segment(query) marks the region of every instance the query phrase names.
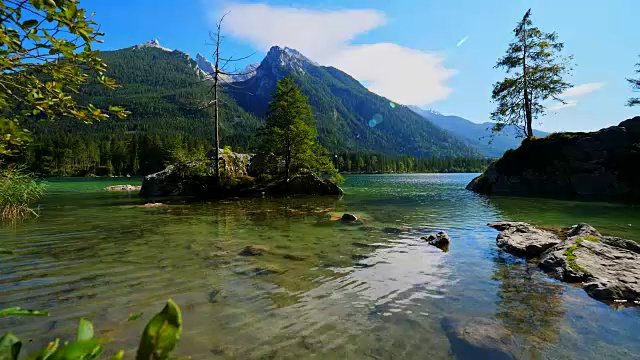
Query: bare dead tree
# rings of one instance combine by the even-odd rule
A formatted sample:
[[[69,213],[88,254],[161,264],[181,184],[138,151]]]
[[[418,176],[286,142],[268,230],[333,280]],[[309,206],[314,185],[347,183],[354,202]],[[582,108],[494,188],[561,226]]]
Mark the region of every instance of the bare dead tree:
[[[215,49],[213,55],[214,64],[212,73],[208,74],[213,82],[211,92],[213,95],[213,101],[207,104],[208,107],[214,106],[214,125],[215,167],[215,175],[218,181],[220,180],[219,157],[219,151],[220,147],[219,138],[220,103],[221,103],[219,89],[221,82],[233,87],[226,79],[230,79],[235,76],[239,76],[251,74],[252,72],[241,73],[236,69],[229,71],[227,69],[230,64],[247,59],[256,53],[243,57],[234,59],[233,57],[223,58],[220,51],[223,38],[221,29],[223,21],[228,13],[223,15],[217,23],[215,32],[210,32],[209,36]]]

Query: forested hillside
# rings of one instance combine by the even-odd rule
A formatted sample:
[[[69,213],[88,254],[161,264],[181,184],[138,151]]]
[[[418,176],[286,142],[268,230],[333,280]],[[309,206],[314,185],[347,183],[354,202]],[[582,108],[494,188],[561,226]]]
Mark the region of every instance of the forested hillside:
[[[302,91],[308,97],[315,114],[321,144],[332,152],[345,151],[360,151],[377,152],[389,155],[414,155],[420,157],[470,157],[478,154],[474,149],[421,117],[405,106],[397,105],[384,98],[369,91],[355,79],[336,68],[320,66],[314,63],[295,50],[273,46],[256,71],[256,75],[249,80],[235,83],[228,88],[228,92],[243,109],[260,117],[265,114],[270,96],[278,80],[287,75],[294,76]]]
[[[78,95],[78,101],[106,108],[109,104],[124,106],[132,114],[126,121],[110,120],[88,126],[72,119],[54,125],[43,123],[31,126],[36,138],[24,155],[24,160],[36,174],[43,176],[128,175],[144,175],[161,170],[171,158],[171,154],[176,148],[209,150],[213,142],[212,109],[204,106],[211,98],[211,84],[188,55],[179,51],[172,51],[156,46],[138,46],[115,51],[107,51],[100,54],[109,67],[108,73],[121,87],[112,91],[92,82],[83,87]],[[365,154],[368,159],[374,154],[391,158],[407,155],[426,158],[433,157],[452,158],[477,157],[477,151],[425,120],[405,106],[396,105],[370,92],[350,76],[334,68],[318,66],[294,51],[296,57],[280,59],[288,62],[275,64],[272,51],[264,60],[253,78],[230,87],[223,92],[221,111],[221,146],[232,146],[234,151],[247,152],[253,148],[256,133],[261,124],[276,81],[287,74],[292,74],[307,96],[315,114],[320,143],[332,153]],[[283,50],[277,47],[275,56],[283,55]]]
[[[51,176],[131,174],[148,174],[162,169],[170,157],[170,152],[177,148],[209,148],[213,138],[212,110],[202,107],[210,97],[210,84],[199,78],[195,62],[182,52],[176,51],[171,52],[151,47],[103,52],[101,56],[109,66],[108,74],[122,86],[112,91],[94,82],[84,87],[78,97],[81,102],[94,104],[99,107],[106,107],[110,104],[119,104],[131,112],[131,116],[125,121],[111,120],[91,125],[85,125],[77,121],[69,120],[54,126],[46,123],[35,126],[35,141],[26,154],[26,161],[37,174]],[[222,143],[241,151],[249,149],[260,120],[248,114],[223,97],[225,104],[222,108]]]

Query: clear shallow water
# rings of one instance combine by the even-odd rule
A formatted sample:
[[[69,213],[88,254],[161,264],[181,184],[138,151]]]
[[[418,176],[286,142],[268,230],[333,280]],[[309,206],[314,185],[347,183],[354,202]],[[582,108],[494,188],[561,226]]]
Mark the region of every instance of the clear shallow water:
[[[485,224],[500,219],[522,220],[542,225],[567,226],[584,220],[608,234],[640,240],[640,208],[621,205],[530,199],[488,198],[463,190],[472,174],[439,175],[360,175],[348,177],[343,198],[258,199],[175,205],[150,209],[131,207],[145,202],[135,194],[100,192],[107,185],[138,182],[133,179],[51,182],[48,195],[41,203],[41,218],[0,229],[0,246],[15,253],[0,255],[0,307],[19,306],[51,311],[49,318],[0,318],[0,330],[10,329],[24,339],[32,339],[27,350],[44,344],[53,337],[72,337],[79,317],[91,319],[102,336],[113,340],[109,348],[134,349],[144,324],[170,296],[181,305],[185,326],[179,353],[198,359],[252,358],[279,359],[319,358],[378,359],[446,359],[454,357],[440,321],[447,316],[479,316],[498,320],[519,337],[523,359],[630,359],[640,355],[640,312],[638,308],[615,309],[590,298],[580,289],[552,280],[528,263],[497,250],[495,243],[496,232]],[[453,242],[447,254],[424,244],[420,237],[437,230],[447,230]],[[347,225],[327,219],[331,213],[351,212],[363,219],[363,225]],[[271,253],[257,257],[238,256],[246,245],[266,245]],[[409,231],[394,235],[383,231],[387,227],[406,227]],[[141,320],[126,322],[130,313],[145,312]]]

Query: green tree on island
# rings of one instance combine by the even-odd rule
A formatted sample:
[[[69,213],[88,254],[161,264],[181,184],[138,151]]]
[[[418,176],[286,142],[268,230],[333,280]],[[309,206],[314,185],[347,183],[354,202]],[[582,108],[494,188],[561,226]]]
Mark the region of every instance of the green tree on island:
[[[288,76],[278,82],[276,90],[270,103],[266,118],[266,123],[261,132],[262,140],[260,149],[266,153],[273,153],[284,165],[284,179],[288,182],[292,176],[306,169],[316,173],[335,174],[336,170],[327,155],[327,151],[318,144],[317,137],[317,130],[314,124],[315,120],[310,106],[307,102],[307,97],[303,95],[292,77]]]
[[[79,91],[79,86],[87,82],[90,73],[94,74],[98,81],[109,88],[113,88],[117,86],[113,80],[105,76],[106,65],[98,56],[98,52],[92,49],[92,43],[99,42],[102,35],[98,30],[98,25],[86,15],[85,10],[78,7],[79,0],[5,0],[0,2],[0,67],[3,73],[0,82],[0,155],[15,155],[31,139],[27,124],[39,121],[53,121],[63,117],[75,118],[87,123],[107,119],[110,114],[91,105],[79,105],[72,96]],[[125,117],[128,113],[120,107],[110,106],[108,112],[118,117]]]
[[[628,80],[634,90],[639,91],[640,91],[640,78],[636,79],[629,78]],[[630,98],[628,101],[627,106],[633,106],[640,105],[640,98]],[[635,65],[638,68],[635,72],[640,74],[640,62]]]
[[[558,42],[558,36],[555,32],[551,33],[544,33],[538,28],[533,26],[531,19],[531,10],[528,10],[514,30],[515,40],[510,43],[505,55],[497,61],[495,68],[504,68],[509,76],[503,80],[495,84],[492,93],[492,99],[497,104],[497,108],[490,116],[496,122],[492,129],[494,134],[500,132],[508,125],[514,126],[521,131],[520,135],[530,139],[533,135],[532,121],[545,113],[545,106],[544,102],[550,98],[565,103],[559,96],[562,92],[572,86],[563,80],[563,76],[572,70],[571,63],[573,56],[564,57],[560,54],[565,44]]]

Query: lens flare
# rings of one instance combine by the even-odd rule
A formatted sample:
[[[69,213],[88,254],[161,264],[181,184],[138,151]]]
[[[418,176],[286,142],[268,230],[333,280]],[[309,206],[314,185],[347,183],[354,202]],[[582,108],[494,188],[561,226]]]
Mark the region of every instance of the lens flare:
[[[381,114],[375,114],[372,119],[368,121],[368,125],[372,128],[383,122],[383,118]]]
[[[389,104],[392,109],[396,107],[396,106],[397,105],[392,102],[389,103]]]
[[[456,47],[460,47],[469,37],[470,36],[465,36],[464,38],[457,43]]]

